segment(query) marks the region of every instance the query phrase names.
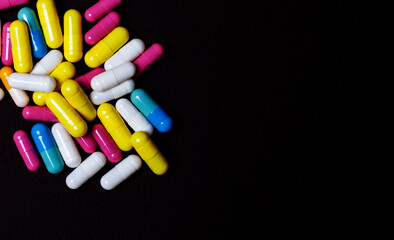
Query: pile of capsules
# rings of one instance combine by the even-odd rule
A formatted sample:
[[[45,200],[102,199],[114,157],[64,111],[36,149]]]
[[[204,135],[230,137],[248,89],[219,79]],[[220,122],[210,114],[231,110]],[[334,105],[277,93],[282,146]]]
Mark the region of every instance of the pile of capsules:
[[[61,173],[65,165],[75,169],[66,177],[66,185],[72,189],[77,189],[103,167],[107,161],[117,164],[100,179],[101,186],[107,190],[112,189],[130,176],[141,167],[141,157],[155,174],[162,175],[168,170],[168,163],[149,136],[153,133],[153,126],[160,132],[168,132],[172,126],[172,120],[162,109],[143,89],[135,89],[135,84],[131,78],[139,75],[155,62],[163,53],[163,47],[157,43],[145,50],[145,44],[139,39],[129,40],[129,31],[120,25],[120,15],[112,10],[121,4],[121,0],[101,0],[86,10],[85,19],[89,22],[100,21],[84,35],[85,42],[90,45],[94,45],[84,56],[85,64],[93,70],[73,80],[76,70],[73,63],[81,61],[83,54],[82,16],[76,9],[69,9],[64,15],[63,34],[54,0],[38,0],[36,4],[38,19],[33,9],[26,7],[20,9],[17,16],[18,20],[4,24],[2,30],[1,61],[5,66],[0,69],[0,78],[16,105],[23,108],[22,115],[27,120],[42,121],[31,128],[31,137],[48,171],[53,174]],[[33,172],[39,169],[40,162],[35,149],[27,133],[23,130],[19,130],[14,133],[13,139],[28,169]],[[25,4],[29,0],[0,0],[0,10]],[[83,161],[72,137],[78,142],[83,150],[91,155]],[[122,160],[122,151],[128,152],[134,148],[139,155],[132,154]],[[96,114],[102,124],[94,124],[89,131],[87,123],[96,119]],[[30,96],[24,91],[32,91],[33,102],[38,106],[28,106]],[[50,130],[44,122],[55,122]],[[63,54],[57,49],[63,45],[64,58],[68,61],[63,61]],[[119,98],[114,106],[107,102]],[[33,67],[33,58],[40,59]],[[131,93],[130,100],[122,97]],[[84,92],[91,89],[90,97]],[[96,151],[99,146],[102,151]],[[128,127],[134,131],[133,135]],[[104,63],[104,69],[100,67]],[[98,105],[97,111],[94,105]]]

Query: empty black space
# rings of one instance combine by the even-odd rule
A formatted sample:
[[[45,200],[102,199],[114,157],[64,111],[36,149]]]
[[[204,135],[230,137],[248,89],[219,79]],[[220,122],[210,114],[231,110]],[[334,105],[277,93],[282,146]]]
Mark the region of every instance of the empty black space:
[[[173,118],[174,128],[168,133],[153,132],[152,138],[169,162],[170,169],[164,176],[157,176],[144,164],[140,170],[112,191],[102,190],[99,179],[115,165],[110,162],[78,190],[70,190],[65,183],[66,176],[73,170],[66,167],[60,174],[52,175],[42,166],[39,171],[32,173],[27,170],[12,139],[13,133],[20,129],[28,132],[35,123],[22,119],[22,110],[14,104],[8,93],[0,103],[0,239],[260,239],[273,230],[272,225],[283,220],[298,228],[290,230],[282,225],[274,234],[313,233],[317,239],[335,229],[330,219],[338,219],[336,204],[343,200],[331,183],[338,181],[343,160],[348,157],[348,134],[345,129],[349,88],[346,83],[355,67],[351,59],[355,51],[353,34],[359,18],[357,1],[291,1],[157,0],[123,0],[123,4],[115,9],[122,16],[121,25],[129,30],[131,38],[141,38],[147,47],[157,42],[164,46],[165,55],[135,80],[136,87],[145,89]],[[62,27],[64,13],[69,9],[77,9],[83,14],[96,0],[57,0],[56,4]],[[16,20],[19,7],[0,11],[1,23]],[[75,64],[78,77],[90,70],[82,60]],[[88,31],[94,24],[83,20],[83,32]],[[31,0],[27,5],[35,10],[36,1]],[[84,52],[92,48],[85,43]],[[134,154],[134,150],[122,155]],[[82,152],[83,159],[89,155]]]

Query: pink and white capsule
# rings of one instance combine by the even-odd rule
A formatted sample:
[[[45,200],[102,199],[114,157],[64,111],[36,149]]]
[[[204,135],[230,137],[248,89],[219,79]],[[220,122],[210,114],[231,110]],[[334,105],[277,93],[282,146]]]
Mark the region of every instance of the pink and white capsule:
[[[52,127],[51,131],[59,150],[66,165],[71,168],[76,168],[81,162],[81,155],[80,155],[76,146],[71,136],[61,123],[55,123]]]
[[[139,131],[143,131],[149,134],[150,136],[153,132],[154,128],[141,112],[128,100],[124,98],[122,98],[117,101],[115,106],[117,110],[123,118],[128,124],[135,132]]]
[[[46,122],[59,122],[57,118],[48,107],[44,106],[27,106],[23,108],[22,114],[23,118],[27,120],[39,121]]]
[[[26,132],[22,130],[19,130],[14,133],[13,138],[19,152],[23,159],[25,164],[29,171],[37,171],[39,168],[41,164],[38,156],[33,145],[28,136]]]
[[[106,162],[106,158],[104,154],[100,152],[94,152],[75,169],[67,176],[66,181],[67,186],[71,189],[77,189],[95,174],[104,166]]]
[[[130,62],[126,62],[110,70],[104,72],[92,78],[91,85],[91,86],[94,91],[101,92],[105,91],[112,88],[129,79],[135,74],[136,69],[134,65]]]
[[[112,56],[105,62],[104,67],[107,71],[114,68],[122,64],[123,63],[132,61],[136,58],[145,50],[145,46],[143,41],[137,38],[135,38],[126,44],[121,48]]]

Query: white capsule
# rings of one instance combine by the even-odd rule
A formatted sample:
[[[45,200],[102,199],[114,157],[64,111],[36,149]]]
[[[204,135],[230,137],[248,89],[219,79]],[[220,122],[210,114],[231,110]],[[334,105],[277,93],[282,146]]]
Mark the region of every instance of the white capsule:
[[[61,63],[63,59],[63,55],[60,51],[55,49],[56,50],[52,50],[49,52],[38,62],[36,64],[30,73],[31,74],[44,75],[48,75]]]
[[[76,168],[81,162],[81,156],[71,136],[61,123],[56,123],[52,126],[51,131],[53,136],[60,152],[63,158],[66,165],[71,168]]]
[[[75,169],[67,176],[66,181],[67,186],[71,189],[76,189],[78,188],[95,174],[104,166],[106,162],[106,158],[104,154],[100,152],[94,152]]]
[[[127,62],[122,64],[111,70],[109,70],[99,74],[92,78],[91,82],[91,86],[94,91],[100,92],[105,91],[112,88],[121,83],[129,79],[134,75],[136,71],[136,67],[131,62]]]
[[[150,123],[140,111],[128,100],[124,98],[122,98],[117,101],[115,106],[117,110],[123,118],[128,124],[135,132],[139,131],[143,131],[149,134],[150,136],[153,132],[153,127]]]
[[[126,158],[120,162],[113,168],[108,172],[101,178],[100,183],[103,188],[107,190],[111,190],[117,186],[122,182],[128,178],[140,168],[142,164],[141,160],[138,156],[133,154],[134,155],[130,155]]]
[[[56,86],[56,82],[55,81],[52,77],[45,75],[39,75],[20,73],[12,73],[9,77],[8,81],[9,85],[13,88],[30,91],[45,92],[50,92],[54,90]]]
[[[145,50],[145,46],[142,40],[135,38],[129,42],[121,48],[111,57],[105,62],[104,67],[107,71],[114,68],[126,62],[128,62],[132,61],[136,58]]]
[[[28,105],[29,101],[29,97],[25,91],[17,89],[12,88],[8,90],[8,91],[15,104],[19,107],[24,107]]]
[[[105,102],[122,97],[123,96],[130,93],[134,90],[135,85],[133,80],[130,79],[120,84],[115,87],[103,92],[100,92],[92,91],[90,95],[91,102],[96,105],[99,105]]]
[[[0,89],[0,101],[4,98],[5,94],[3,89],[1,87]]]

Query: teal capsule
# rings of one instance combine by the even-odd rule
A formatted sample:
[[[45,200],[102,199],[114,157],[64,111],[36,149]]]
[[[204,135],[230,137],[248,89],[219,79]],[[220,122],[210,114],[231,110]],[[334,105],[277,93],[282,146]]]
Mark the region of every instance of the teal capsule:
[[[18,13],[18,19],[27,23],[29,29],[31,44],[33,48],[33,54],[35,58],[41,58],[45,56],[47,52],[47,48],[43,34],[38,21],[36,15],[32,9],[28,7],[23,7],[25,8],[20,9]]]
[[[51,132],[49,128],[45,124],[41,123],[36,123],[31,130],[31,134],[35,144],[40,154],[47,169],[50,173],[55,174],[60,173],[64,167],[64,163],[55,141]]]
[[[168,132],[172,127],[172,119],[168,115],[143,89],[135,89],[131,94],[131,101],[143,114],[152,124],[158,131],[163,132]]]

